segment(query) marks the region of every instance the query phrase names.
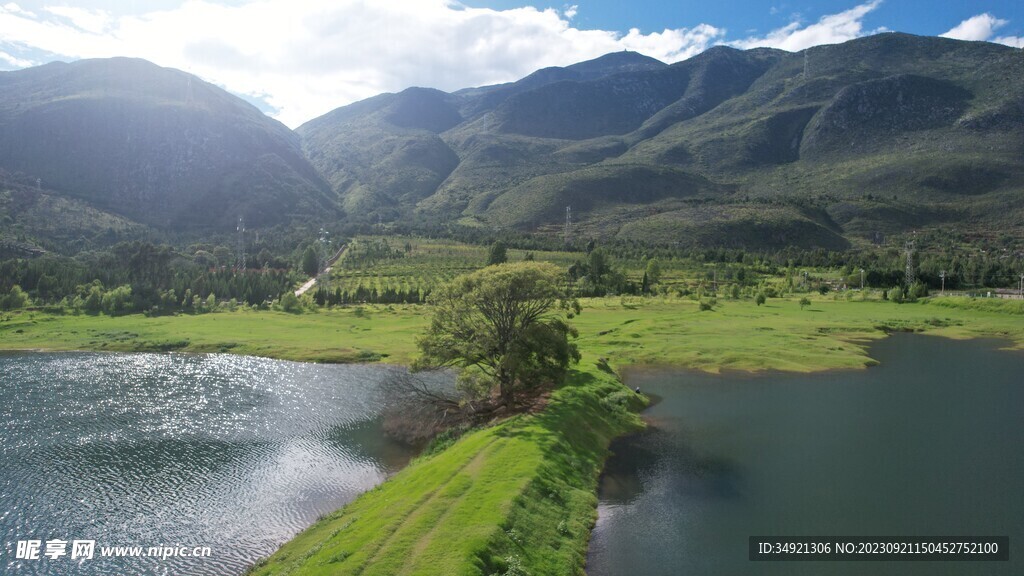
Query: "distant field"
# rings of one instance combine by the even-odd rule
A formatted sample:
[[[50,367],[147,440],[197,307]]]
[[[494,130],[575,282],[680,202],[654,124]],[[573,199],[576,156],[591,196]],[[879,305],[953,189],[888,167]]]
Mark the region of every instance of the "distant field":
[[[339,289],[349,294],[355,294],[360,287],[381,293],[388,289],[405,293],[415,290],[423,294],[457,276],[484,267],[487,263],[489,247],[468,244],[449,240],[399,236],[361,236],[354,239],[349,249],[332,269],[330,290]],[[567,252],[539,252],[534,252],[536,259],[553,262],[565,268],[585,255]],[[522,261],[528,251],[508,249],[508,261]]]
[[[489,247],[464,243],[452,240],[391,235],[393,236],[358,236],[352,244],[356,249],[347,251],[332,269],[329,290],[341,289],[345,294],[354,295],[361,289],[376,290],[379,295],[386,290],[407,294],[414,291],[424,295],[438,285],[459,275],[484,267],[487,263]],[[672,258],[658,258],[662,273],[660,287],[669,290],[695,286],[703,282],[709,287],[715,284],[724,286],[734,279],[741,266],[728,264],[707,264]],[[510,248],[507,252],[508,261],[522,261],[530,252],[536,260],[550,262],[567,269],[577,261],[586,262],[586,252],[523,250]],[[641,254],[634,258],[621,258],[610,256],[611,266],[638,284],[641,280],[647,263]],[[375,247],[368,251],[367,246]]]

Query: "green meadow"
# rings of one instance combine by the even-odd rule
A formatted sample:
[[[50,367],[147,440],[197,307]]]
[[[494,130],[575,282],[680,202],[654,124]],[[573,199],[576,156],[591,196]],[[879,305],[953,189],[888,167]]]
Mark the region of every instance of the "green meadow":
[[[780,370],[802,372],[871,365],[865,346],[892,331],[919,331],[957,338],[987,336],[1008,338],[1016,348],[1024,348],[1024,302],[987,299],[933,298],[914,303],[898,304],[877,300],[849,300],[828,296],[811,298],[811,305],[801,308],[797,297],[770,299],[761,307],[748,299],[718,299],[710,310],[702,310],[697,300],[673,297],[608,297],[582,300],[583,312],[573,320],[580,333],[578,342],[583,352],[594,357],[605,357],[615,367],[649,364],[663,364],[703,370]],[[53,314],[25,311],[0,315],[0,350],[43,350],[226,352],[309,362],[367,362],[408,363],[416,353],[415,339],[429,321],[429,305],[367,305],[293,314],[274,311],[242,311],[160,317]]]
[[[427,309],[421,305],[356,307],[301,314],[245,310],[204,314],[149,317],[134,315],[112,317],[104,315],[57,315],[28,312],[0,315],[0,349],[55,350],[222,352],[299,361],[337,363],[384,361],[391,363],[407,363],[414,352],[416,335],[426,323]]]

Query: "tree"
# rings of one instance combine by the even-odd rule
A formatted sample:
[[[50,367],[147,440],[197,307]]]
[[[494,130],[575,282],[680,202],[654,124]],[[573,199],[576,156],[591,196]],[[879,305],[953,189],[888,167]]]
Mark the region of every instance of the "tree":
[[[197,250],[193,256],[193,261],[200,266],[208,269],[216,266],[217,262],[215,256],[209,252],[204,250]]]
[[[103,294],[101,301],[103,311],[112,316],[127,313],[131,311],[131,287],[128,285],[123,285],[112,289]]]
[[[315,276],[319,270],[319,261],[317,253],[313,246],[309,246],[303,253],[301,264],[302,270],[307,276]]]
[[[30,304],[30,299],[27,293],[25,293],[19,285],[15,284],[11,288],[8,295],[0,300],[2,304],[1,308],[5,310],[13,310],[23,308]]]
[[[887,295],[887,299],[894,302],[899,304],[904,302],[904,293],[902,287],[897,286],[889,290]]]
[[[216,260],[218,265],[222,267],[229,267],[232,263],[234,259],[234,254],[230,249],[222,245],[217,245],[213,251],[213,256]]]
[[[766,303],[766,294],[762,291],[758,291],[755,297],[755,302],[757,306],[759,306]]]
[[[603,249],[595,249],[588,253],[588,259],[587,263],[588,269],[588,275],[591,277],[595,284],[599,284],[604,275],[610,272],[610,268],[607,256]]]
[[[291,313],[296,313],[301,311],[301,304],[295,294],[290,289],[283,294],[281,298],[281,304],[283,311]]]
[[[94,284],[90,286],[87,295],[84,300],[83,307],[86,312],[92,314],[98,314],[102,309],[103,290],[102,286],[94,283]]]
[[[507,262],[507,247],[504,242],[498,240],[490,247],[487,264],[488,266],[502,264]]]
[[[577,332],[565,319],[570,310],[579,313],[579,306],[562,298],[564,281],[560,270],[550,263],[520,262],[492,266],[457,278],[431,293],[429,300],[435,307],[431,325],[417,343],[423,355],[414,366],[417,370],[452,366],[461,368],[460,380],[475,387],[498,388],[501,404],[507,407],[513,405],[515,392],[545,384],[559,384],[565,379],[570,363],[579,361],[579,352],[569,338],[576,338]]]
[[[658,284],[660,280],[662,272],[659,261],[655,258],[648,261],[645,272],[647,276],[648,280],[651,285]]]
[[[802,311],[807,305],[808,307],[811,303],[810,300],[806,297],[802,297],[799,301],[799,305]]]

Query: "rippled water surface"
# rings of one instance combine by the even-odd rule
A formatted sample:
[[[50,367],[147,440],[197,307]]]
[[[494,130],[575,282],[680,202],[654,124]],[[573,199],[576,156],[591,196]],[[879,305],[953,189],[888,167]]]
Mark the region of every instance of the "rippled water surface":
[[[895,335],[872,346],[871,355],[882,363],[867,370],[808,375],[774,374],[751,376],[661,371],[632,373],[628,384],[641,387],[657,401],[644,413],[651,426],[644,433],[616,442],[601,481],[599,515],[588,558],[588,576],[761,575],[1024,575],[1024,353],[997,350],[999,343],[979,341],[958,342],[929,336]],[[1010,562],[749,562],[748,537],[755,536],[1010,536]]]
[[[237,574],[315,520],[375,485],[408,461],[409,451],[384,439],[380,429],[380,382],[393,367],[313,365],[227,355],[61,353],[0,355],[0,520],[1,574]],[[68,559],[15,560],[17,540],[52,540],[95,539],[97,558],[81,561]],[[210,546],[211,558],[110,560],[100,558],[99,546]]]

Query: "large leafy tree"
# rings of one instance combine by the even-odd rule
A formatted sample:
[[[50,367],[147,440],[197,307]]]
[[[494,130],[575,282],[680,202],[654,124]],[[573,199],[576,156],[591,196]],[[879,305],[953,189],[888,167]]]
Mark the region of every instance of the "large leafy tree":
[[[579,305],[564,299],[564,273],[551,263],[520,262],[491,266],[458,278],[431,293],[430,301],[434,306],[434,314],[428,329],[418,342],[422,355],[416,364],[416,368],[461,367],[460,380],[471,381],[487,389],[498,388],[501,405],[512,406],[517,391],[548,384],[558,384],[564,380],[570,364],[579,360],[578,350],[571,340],[578,334],[566,320],[579,311]]]
[[[318,255],[313,246],[308,246],[304,252],[302,257],[301,266],[304,273],[309,276],[313,276],[317,274],[319,270],[319,260]]]

